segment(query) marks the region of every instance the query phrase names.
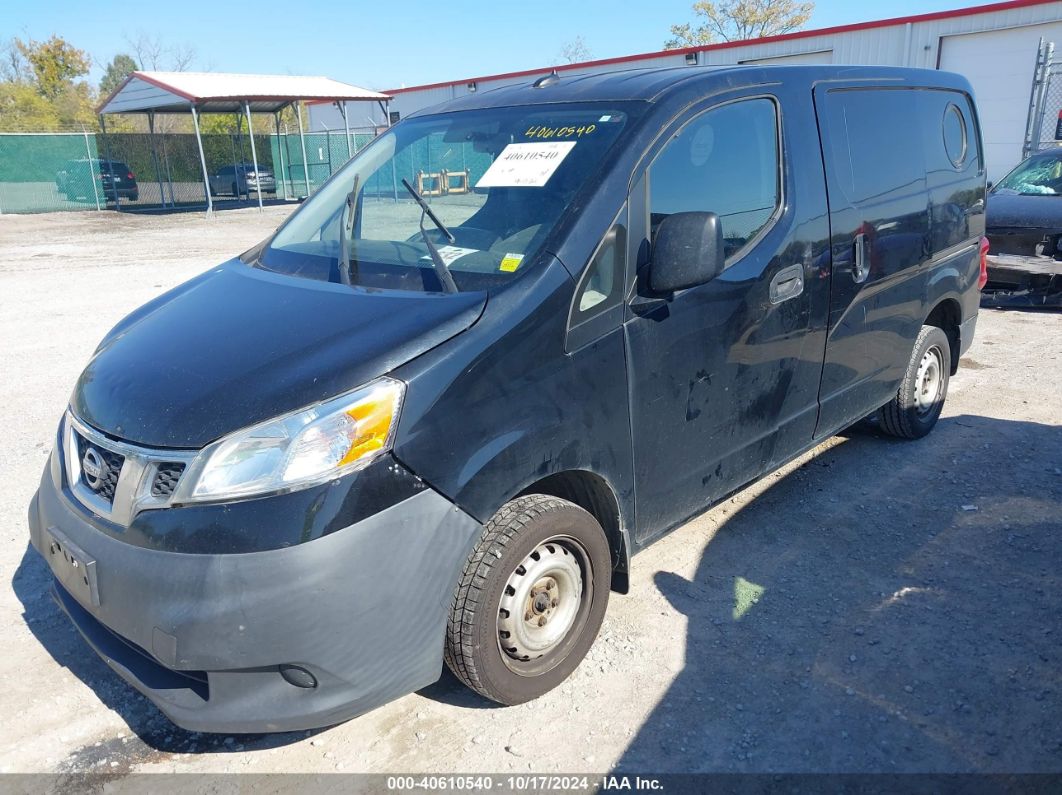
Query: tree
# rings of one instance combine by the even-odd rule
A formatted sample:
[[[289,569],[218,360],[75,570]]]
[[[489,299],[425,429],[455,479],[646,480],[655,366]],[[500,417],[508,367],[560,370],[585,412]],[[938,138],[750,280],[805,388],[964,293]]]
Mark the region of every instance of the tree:
[[[87,82],[75,80],[87,73],[91,63],[88,54],[55,35],[45,41],[13,39],[3,47],[0,62],[0,126],[6,131],[30,130],[41,131],[86,127],[95,127],[94,92]]]
[[[53,104],[39,94],[29,82],[4,81],[0,83],[0,131],[8,132],[53,130],[59,126],[59,117]]]
[[[91,60],[87,53],[74,47],[58,36],[54,35],[45,42],[38,42],[32,39],[26,42],[16,38],[15,43],[22,57],[28,62],[34,78],[38,92],[45,98],[53,101],[71,88],[74,78],[86,75],[91,65]]]
[[[137,69],[137,64],[131,56],[120,52],[111,61],[106,68],[105,73],[100,82],[99,89],[100,96],[105,98],[118,88],[129,74]]]
[[[573,39],[563,44],[558,55],[559,60],[566,63],[575,63],[592,60],[593,54],[585,42],[582,36],[578,35]]]
[[[153,36],[141,31],[134,37],[126,37],[126,41],[133,52],[137,66],[140,70],[161,71],[187,71],[196,59],[197,55],[196,50],[189,45],[180,45],[166,46],[158,36]]]
[[[665,49],[704,45],[720,39],[724,41],[737,41],[784,34],[801,28],[808,22],[814,9],[814,3],[791,0],[702,0],[693,4],[692,11],[702,23],[695,27],[690,23],[672,25],[670,29],[674,37],[665,43]]]
[[[0,46],[0,80],[11,83],[28,83],[31,78],[29,66],[23,57],[15,39],[10,39]]]

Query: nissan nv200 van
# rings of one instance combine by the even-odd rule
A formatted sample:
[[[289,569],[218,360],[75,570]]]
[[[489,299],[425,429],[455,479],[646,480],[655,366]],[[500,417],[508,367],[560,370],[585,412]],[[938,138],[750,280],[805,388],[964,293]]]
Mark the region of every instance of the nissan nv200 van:
[[[471,689],[501,704],[525,703],[570,676],[596,638],[611,591],[626,592],[632,554],[708,507],[872,413],[885,433],[916,440],[934,428],[961,355],[972,342],[983,270],[985,171],[976,109],[966,80],[938,71],[830,66],[653,69],[547,78],[466,96],[410,116],[378,136],[259,245],[133,311],[104,338],[76,384],[29,516],[32,542],[54,572],[54,597],[92,649],[182,728],[220,732],[293,730],[334,724],[437,681],[445,664]]]

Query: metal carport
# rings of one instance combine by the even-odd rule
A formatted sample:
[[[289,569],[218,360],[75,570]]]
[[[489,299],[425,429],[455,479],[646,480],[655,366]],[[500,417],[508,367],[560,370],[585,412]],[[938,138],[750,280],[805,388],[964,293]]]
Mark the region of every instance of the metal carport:
[[[143,113],[148,116],[150,134],[154,139],[154,120],[156,113],[178,114],[191,112],[201,167],[208,214],[214,211],[199,121],[202,113],[245,113],[247,121],[252,156],[256,173],[258,164],[253,135],[252,113],[273,113],[278,135],[280,131],[279,113],[287,107],[308,101],[336,103],[342,114],[347,135],[348,154],[352,154],[344,102],[352,101],[377,101],[387,118],[387,106],[390,96],[324,77],[217,73],[134,71],[98,108],[101,130],[106,133],[105,115]],[[296,111],[307,190],[310,184],[301,114]],[[256,180],[258,204],[262,207],[261,181]]]

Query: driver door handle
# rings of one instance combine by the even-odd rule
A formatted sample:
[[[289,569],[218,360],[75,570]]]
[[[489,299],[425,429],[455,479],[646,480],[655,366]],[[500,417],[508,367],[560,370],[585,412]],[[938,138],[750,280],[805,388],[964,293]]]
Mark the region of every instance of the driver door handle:
[[[771,279],[769,294],[771,303],[776,305],[801,295],[804,287],[803,265],[792,265],[781,270]]]

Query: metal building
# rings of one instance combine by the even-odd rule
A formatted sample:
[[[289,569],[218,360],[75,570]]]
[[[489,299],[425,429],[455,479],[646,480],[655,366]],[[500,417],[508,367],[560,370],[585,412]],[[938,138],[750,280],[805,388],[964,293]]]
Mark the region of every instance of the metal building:
[[[1040,40],[1054,41],[1062,51],[1062,3],[1058,0],[1012,0],[980,6],[799,32],[760,39],[649,53],[388,90],[391,120],[469,92],[480,91],[540,76],[555,68],[560,73],[586,73],[655,66],[689,66],[743,63],[839,63],[906,66],[943,69],[964,74],[974,87],[981,118],[989,178],[996,181],[1021,159]],[[342,129],[343,119],[335,105],[319,104],[310,107],[311,130]],[[352,104],[347,116],[384,125],[388,122],[379,109],[366,103]],[[1062,108],[1044,108],[1044,113],[1054,119]]]

